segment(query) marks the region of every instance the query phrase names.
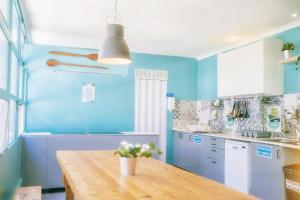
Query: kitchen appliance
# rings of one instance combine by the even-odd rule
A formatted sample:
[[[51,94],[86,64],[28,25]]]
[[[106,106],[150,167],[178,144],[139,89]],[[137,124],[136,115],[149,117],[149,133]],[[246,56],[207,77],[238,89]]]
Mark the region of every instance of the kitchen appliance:
[[[250,186],[250,147],[249,143],[230,140],[226,140],[225,143],[225,185],[244,193],[249,194]]]
[[[240,132],[240,135],[246,137],[261,138],[266,138],[271,137],[271,132],[267,131],[250,130],[249,130],[244,130]]]

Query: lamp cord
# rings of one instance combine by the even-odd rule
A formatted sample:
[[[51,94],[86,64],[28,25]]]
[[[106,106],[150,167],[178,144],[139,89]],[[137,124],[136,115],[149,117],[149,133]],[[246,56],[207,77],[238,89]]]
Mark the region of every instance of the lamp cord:
[[[120,12],[118,12],[117,7],[118,0],[115,0],[114,14],[110,15],[109,14],[106,18],[106,23],[109,24],[111,23],[108,21],[112,20],[110,21],[116,24],[117,22],[122,23],[122,16]]]
[[[117,4],[118,0],[115,0],[115,24],[117,20]]]

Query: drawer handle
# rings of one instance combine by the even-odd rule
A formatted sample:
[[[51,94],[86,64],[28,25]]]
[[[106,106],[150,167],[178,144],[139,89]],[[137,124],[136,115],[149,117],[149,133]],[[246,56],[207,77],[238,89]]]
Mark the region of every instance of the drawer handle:
[[[210,150],[213,152],[216,152],[216,150],[214,149]]]
[[[210,139],[216,141],[216,138],[212,138]]]
[[[216,161],[211,161],[211,163],[216,164]]]
[[[210,145],[217,146],[215,145],[217,144],[213,143]]]

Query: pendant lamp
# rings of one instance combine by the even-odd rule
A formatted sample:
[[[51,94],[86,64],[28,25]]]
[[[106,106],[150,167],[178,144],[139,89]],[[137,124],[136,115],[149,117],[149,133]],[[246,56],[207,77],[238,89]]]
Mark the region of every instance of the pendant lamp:
[[[114,20],[115,18],[115,23],[109,24],[107,26],[107,35],[102,48],[99,51],[98,61],[103,64],[120,65],[124,65],[132,63],[131,58],[130,51],[124,39],[124,26],[116,23],[117,19],[117,0],[116,0],[115,7],[115,13]]]

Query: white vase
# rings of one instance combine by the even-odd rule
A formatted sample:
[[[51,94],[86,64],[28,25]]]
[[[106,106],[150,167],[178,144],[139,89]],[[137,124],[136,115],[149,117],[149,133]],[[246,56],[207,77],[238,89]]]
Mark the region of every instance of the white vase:
[[[130,158],[124,157],[120,157],[120,164],[121,174],[127,176],[134,176],[135,174],[137,158]]]
[[[290,56],[290,52],[291,51],[287,50],[282,51],[284,52],[284,59],[288,59]]]

